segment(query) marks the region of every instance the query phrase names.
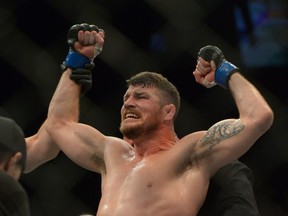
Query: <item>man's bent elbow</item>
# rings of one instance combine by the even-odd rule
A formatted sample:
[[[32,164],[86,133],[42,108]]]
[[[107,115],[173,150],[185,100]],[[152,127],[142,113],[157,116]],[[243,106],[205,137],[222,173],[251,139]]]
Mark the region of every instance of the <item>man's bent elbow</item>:
[[[273,110],[269,107],[268,107],[264,109],[263,108],[262,113],[259,119],[258,120],[259,129],[264,133],[272,126],[274,119],[274,114]]]
[[[60,119],[48,118],[46,124],[45,128],[48,133],[49,134],[51,135],[58,131],[62,128],[66,126],[64,125],[66,125],[68,124],[64,121],[63,121]]]

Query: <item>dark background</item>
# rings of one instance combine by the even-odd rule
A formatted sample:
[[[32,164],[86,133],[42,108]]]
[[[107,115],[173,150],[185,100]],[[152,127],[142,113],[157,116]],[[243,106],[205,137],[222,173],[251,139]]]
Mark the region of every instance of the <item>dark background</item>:
[[[61,73],[59,66],[65,58],[68,50],[66,39],[67,32],[73,24],[86,22],[97,25],[105,30],[106,34],[104,49],[100,56],[94,61],[96,65],[93,76],[93,87],[89,93],[81,99],[81,112],[80,121],[91,125],[108,135],[120,136],[118,129],[120,117],[119,113],[125,88],[125,80],[135,73],[146,70],[160,72],[173,82],[179,90],[182,97],[182,109],[176,124],[177,133],[181,136],[194,131],[206,129],[220,119],[238,116],[234,103],[228,91],[218,87],[206,89],[195,82],[192,73],[194,69],[198,50],[203,46],[210,44],[216,45],[222,49],[227,59],[241,68],[243,74],[259,88],[275,112],[275,121],[272,127],[252,148],[241,160],[253,170],[255,177],[255,192],[259,208],[263,216],[281,216],[288,215],[288,149],[287,145],[288,95],[287,77],[288,61],[288,41],[287,0],[259,0],[255,1],[219,0],[146,0],[123,0],[119,1],[105,0],[71,0],[67,1],[55,0],[1,0],[0,5],[0,55],[1,75],[0,114],[15,119],[25,132],[26,136],[34,135],[45,119],[49,103]],[[29,195],[33,216],[75,216],[84,213],[95,214],[100,194],[100,179],[98,174],[82,169],[61,153],[56,159],[41,166],[31,173],[22,175],[21,181]]]

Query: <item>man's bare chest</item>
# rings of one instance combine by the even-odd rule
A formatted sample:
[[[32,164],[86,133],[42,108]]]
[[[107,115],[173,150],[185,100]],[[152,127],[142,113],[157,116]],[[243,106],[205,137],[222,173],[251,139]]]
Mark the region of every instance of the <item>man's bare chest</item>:
[[[207,187],[206,183],[200,181],[201,177],[200,173],[188,166],[187,165],[187,170],[182,170],[182,171],[175,169],[171,161],[161,160],[141,160],[141,161],[118,165],[117,168],[111,170],[107,169],[107,174],[105,178],[105,182],[103,185],[103,202],[117,204],[117,207],[122,206],[127,206],[124,208],[132,208],[131,205],[133,206],[133,212],[137,209],[155,210],[161,206],[161,209],[168,209],[172,212],[175,211],[178,213],[184,210],[175,208],[175,202],[187,206],[184,208],[190,209],[191,205],[191,200],[195,200],[195,204],[199,202],[198,199],[202,200],[203,191],[205,193]],[[184,204],[187,200],[190,200],[188,204]],[[191,193],[192,190],[196,193]]]

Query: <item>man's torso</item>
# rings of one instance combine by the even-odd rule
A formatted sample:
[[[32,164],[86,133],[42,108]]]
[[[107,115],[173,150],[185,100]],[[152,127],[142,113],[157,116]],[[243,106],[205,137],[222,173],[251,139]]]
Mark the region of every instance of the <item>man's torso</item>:
[[[102,177],[102,198],[100,202],[97,215],[102,216],[107,215],[111,216],[115,215],[119,216],[123,215],[127,216],[134,215],[140,216],[145,215],[155,215],[159,216],[164,215],[191,216],[196,215],[204,200],[206,195],[209,183],[209,176],[201,167],[201,163],[191,163],[189,155],[191,154],[191,146],[181,143],[166,151],[163,151],[138,160],[136,157],[124,155],[129,153],[122,152],[118,154],[114,152],[109,154],[109,158],[105,159],[106,173]]]

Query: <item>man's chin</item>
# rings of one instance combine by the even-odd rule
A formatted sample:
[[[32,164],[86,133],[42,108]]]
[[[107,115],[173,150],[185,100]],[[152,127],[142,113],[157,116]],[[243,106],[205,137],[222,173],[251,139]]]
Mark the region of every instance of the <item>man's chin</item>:
[[[130,139],[133,138],[139,134],[138,131],[140,131],[136,128],[138,127],[133,126],[135,127],[125,125],[121,125],[120,128],[120,132],[126,137]]]

